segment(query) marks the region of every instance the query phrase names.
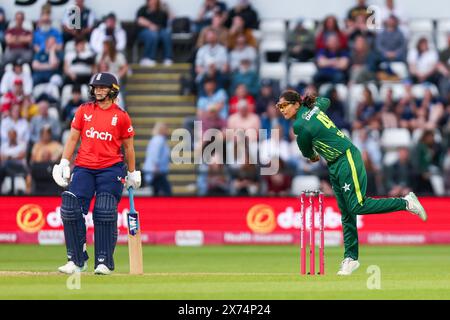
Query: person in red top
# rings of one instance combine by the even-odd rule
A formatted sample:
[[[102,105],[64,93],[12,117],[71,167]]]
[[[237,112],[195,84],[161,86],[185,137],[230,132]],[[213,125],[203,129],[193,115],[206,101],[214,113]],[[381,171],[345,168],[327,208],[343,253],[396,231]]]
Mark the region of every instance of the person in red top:
[[[114,267],[113,255],[117,239],[117,206],[121,198],[124,180],[127,189],[131,187],[135,189],[139,188],[141,184],[141,172],[135,169],[135,154],[133,141],[134,131],[131,121],[127,113],[116,104],[119,88],[118,82],[115,76],[109,73],[96,73],[90,81],[90,93],[93,101],[81,105],[78,109],[72,122],[70,134],[65,146],[61,161],[53,169],[53,177],[56,183],[62,187],[68,187],[68,191],[63,192],[62,196],[61,215],[63,221],[68,260],[66,264],[58,268],[60,272],[70,274],[87,270],[88,255],[86,249],[86,229],[84,216],[88,213],[91,200],[95,194],[95,202],[93,211],[95,256],[95,274],[110,274]],[[81,138],[81,142],[75,161],[75,166],[70,180],[70,161],[73,155],[77,144]],[[125,158],[128,169],[127,174],[121,149],[124,145]]]
[[[338,38],[341,49],[347,49],[348,46],[346,34],[340,30],[339,25],[337,19],[334,15],[329,15],[324,19],[323,24],[319,32],[316,37],[315,45],[316,49],[316,52],[318,52],[322,49],[326,49],[326,42],[329,35],[335,34]]]
[[[23,11],[18,11],[15,15],[15,26],[6,30],[5,37],[6,46],[6,50],[3,59],[3,64],[5,65],[13,62],[19,59],[21,59],[27,63],[31,63],[33,56],[33,52],[31,47],[33,39],[33,35],[31,31],[24,28],[25,15]]]
[[[229,104],[230,108],[229,111],[229,115],[231,115],[237,112],[238,112],[238,106],[241,101],[242,100],[246,101],[247,104],[250,112],[254,113],[255,111],[255,107],[256,103],[255,98],[251,95],[249,93],[245,84],[240,84],[236,87],[235,94],[230,99]]]

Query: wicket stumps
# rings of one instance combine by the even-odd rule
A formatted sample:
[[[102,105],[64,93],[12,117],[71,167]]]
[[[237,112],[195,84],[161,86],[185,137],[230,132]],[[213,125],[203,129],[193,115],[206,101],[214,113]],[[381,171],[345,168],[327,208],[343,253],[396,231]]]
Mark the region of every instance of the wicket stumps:
[[[300,232],[300,253],[301,257],[300,266],[300,275],[306,275],[306,241],[306,230],[309,229],[309,247],[310,269],[308,274],[315,275],[315,239],[316,241],[315,233],[316,229],[315,218],[315,207],[314,200],[316,196],[318,199],[318,203],[319,241],[319,275],[325,275],[324,254],[324,218],[323,193],[318,190],[304,190],[300,196],[300,219],[301,223]],[[309,199],[309,215],[307,215],[306,205],[305,205],[307,196]],[[308,221],[308,225],[307,227],[306,221]]]

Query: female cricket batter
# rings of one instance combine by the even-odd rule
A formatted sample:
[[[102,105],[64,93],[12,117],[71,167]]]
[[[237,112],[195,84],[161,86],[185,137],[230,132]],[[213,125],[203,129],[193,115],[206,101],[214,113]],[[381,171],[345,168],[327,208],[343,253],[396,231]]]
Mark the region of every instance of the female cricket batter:
[[[53,177],[56,183],[64,188],[68,186],[68,190],[62,193],[61,215],[63,223],[68,262],[57,269],[61,272],[69,274],[86,270],[88,257],[86,249],[86,229],[84,217],[88,212],[91,201],[95,193],[95,202],[93,212],[95,252],[95,274],[110,274],[114,267],[113,255],[117,239],[117,206],[121,198],[124,179],[127,187],[139,188],[141,183],[141,172],[135,170],[135,154],[133,142],[134,131],[128,114],[119,108],[115,102],[119,93],[119,86],[116,77],[109,73],[98,73],[93,76],[89,85],[92,102],[81,105],[78,109],[72,122],[70,134],[64,148],[62,159],[53,169]],[[81,141],[75,161],[75,166],[70,180],[70,162],[80,137]],[[121,149],[123,143],[128,171],[126,178],[126,168],[124,164]]]
[[[319,154],[327,161],[331,182],[342,216],[343,233],[345,250],[343,259],[338,275],[349,275],[359,267],[358,256],[358,238],[356,221],[356,215],[383,213],[406,210],[420,217],[425,222],[427,218],[427,214],[414,193],[410,193],[403,198],[390,198],[374,199],[366,196],[367,177],[360,151],[352,143],[336,126],[325,113],[330,104],[330,99],[312,96],[301,97],[296,91],[286,90],[280,97],[277,107],[286,119],[295,119],[293,126],[294,132],[297,136],[297,143],[302,154],[312,162],[319,161]]]

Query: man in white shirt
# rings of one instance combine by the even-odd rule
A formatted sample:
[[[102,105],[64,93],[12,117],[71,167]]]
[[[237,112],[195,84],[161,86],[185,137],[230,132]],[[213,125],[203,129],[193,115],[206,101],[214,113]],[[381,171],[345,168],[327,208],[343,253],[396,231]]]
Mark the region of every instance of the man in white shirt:
[[[205,39],[206,39],[206,44],[199,48],[196,56],[195,65],[195,71],[198,76],[202,75],[206,72],[208,68],[208,64],[213,60],[216,68],[216,69],[223,73],[227,73],[229,69],[228,58],[228,53],[226,48],[218,42],[218,37],[216,31],[211,29],[207,31]]]
[[[127,36],[125,31],[117,21],[116,17],[114,13],[109,13],[104,22],[94,29],[91,35],[90,41],[90,45],[93,51],[97,54],[101,54],[103,50],[103,45],[106,39],[113,37],[116,43],[116,50],[121,52],[125,50],[127,42]]]

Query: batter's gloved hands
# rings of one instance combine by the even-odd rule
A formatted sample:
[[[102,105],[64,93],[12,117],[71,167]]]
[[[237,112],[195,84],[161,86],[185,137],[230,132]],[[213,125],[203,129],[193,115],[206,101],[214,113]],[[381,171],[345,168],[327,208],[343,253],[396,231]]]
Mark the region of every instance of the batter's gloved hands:
[[[52,173],[53,178],[58,185],[64,188],[68,186],[70,178],[70,162],[66,159],[61,159],[60,163],[55,165],[54,165]]]
[[[127,172],[126,183],[126,188],[127,190],[130,186],[131,187],[134,189],[138,189],[141,185],[141,172],[139,171],[128,172],[130,171]]]

